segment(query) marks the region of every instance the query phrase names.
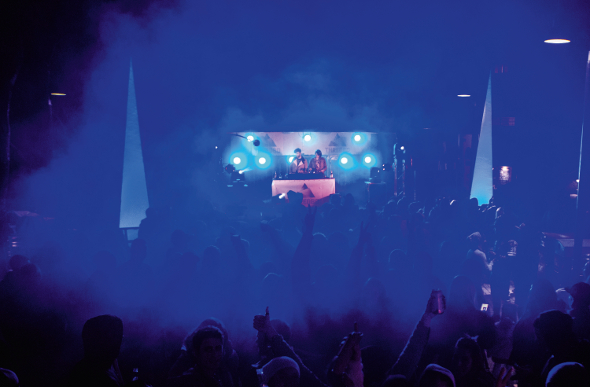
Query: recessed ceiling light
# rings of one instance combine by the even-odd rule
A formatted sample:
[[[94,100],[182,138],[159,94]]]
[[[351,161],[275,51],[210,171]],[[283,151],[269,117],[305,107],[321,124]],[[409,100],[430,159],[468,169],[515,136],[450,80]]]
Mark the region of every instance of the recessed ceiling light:
[[[460,94],[456,96],[464,98],[468,97],[471,97],[471,95],[465,94]]]
[[[561,44],[570,43],[570,40],[566,39],[548,39],[543,41],[546,43],[553,44]]]

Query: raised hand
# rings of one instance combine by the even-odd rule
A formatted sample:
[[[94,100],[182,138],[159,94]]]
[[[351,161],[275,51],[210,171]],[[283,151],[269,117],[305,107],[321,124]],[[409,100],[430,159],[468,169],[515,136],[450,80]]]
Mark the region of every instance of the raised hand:
[[[432,290],[431,294],[427,303],[425,311],[423,315],[422,320],[425,326],[429,327],[431,319],[442,313],[438,313],[438,291]],[[444,296],[445,295],[441,295],[443,304],[443,312],[446,308],[446,300]]]
[[[269,307],[266,307],[265,315],[258,315],[254,316],[253,323],[253,328],[260,332],[265,334],[269,339],[275,336],[277,333],[270,323]]]
[[[334,363],[333,372],[338,375],[344,373],[350,361],[356,361],[360,360],[361,353],[360,350],[360,342],[364,334],[358,331],[358,327],[356,322],[354,325],[354,331],[345,337],[343,345],[341,347],[336,360]]]
[[[265,333],[266,329],[266,326],[270,324],[269,308],[267,306],[265,315],[255,315],[254,317],[253,324],[253,328],[260,332],[261,332]]]
[[[496,387],[506,387],[511,377],[513,372],[512,368],[507,369],[503,367],[502,367],[496,381]]]
[[[360,361],[361,359],[361,353],[360,342],[362,338],[363,334],[360,332],[353,332],[351,335],[350,339],[352,343],[352,348],[350,360],[353,361]]]

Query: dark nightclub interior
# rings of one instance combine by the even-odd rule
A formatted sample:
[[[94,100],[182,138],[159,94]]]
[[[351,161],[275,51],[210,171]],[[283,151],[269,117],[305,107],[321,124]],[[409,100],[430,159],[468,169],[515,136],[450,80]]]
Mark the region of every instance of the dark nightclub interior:
[[[590,187],[590,133],[584,128],[590,121],[590,3],[584,0],[405,1],[299,0],[4,0],[0,10],[0,387],[78,387],[367,387],[398,386],[495,387],[590,386]]]

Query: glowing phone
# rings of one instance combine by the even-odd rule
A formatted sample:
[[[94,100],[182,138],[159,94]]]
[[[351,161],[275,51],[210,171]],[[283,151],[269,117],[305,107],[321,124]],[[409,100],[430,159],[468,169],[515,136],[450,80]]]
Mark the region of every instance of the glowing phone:
[[[483,303],[481,307],[481,311],[486,312],[488,311],[489,304]]]

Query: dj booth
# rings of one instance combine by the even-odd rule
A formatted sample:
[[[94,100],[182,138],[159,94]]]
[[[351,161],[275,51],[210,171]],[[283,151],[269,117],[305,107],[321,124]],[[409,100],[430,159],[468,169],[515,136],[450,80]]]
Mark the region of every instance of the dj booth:
[[[291,167],[296,153],[301,152],[301,156],[310,164],[318,151],[325,160],[327,169],[325,173],[338,179],[339,185],[345,185],[367,178],[371,169],[380,158],[378,139],[373,132],[327,132],[319,131],[279,132],[232,132],[232,141],[224,152],[223,159],[228,161],[228,165],[237,174],[247,173],[248,181],[265,181],[274,175],[272,183],[272,196],[288,200],[288,192],[292,191],[303,194],[303,205],[319,206],[328,201],[330,196],[335,193],[335,178],[326,178],[324,174],[305,173],[291,174]],[[371,187],[366,190],[375,191],[378,187]]]
[[[274,179],[272,182],[272,196],[283,194],[285,194],[288,201],[288,192],[291,191],[297,192],[303,194],[303,206],[319,206],[328,201],[331,194],[335,194],[335,179],[331,178],[320,178],[302,179],[302,177],[316,177],[310,174],[305,174],[301,175],[295,175],[297,178]]]

